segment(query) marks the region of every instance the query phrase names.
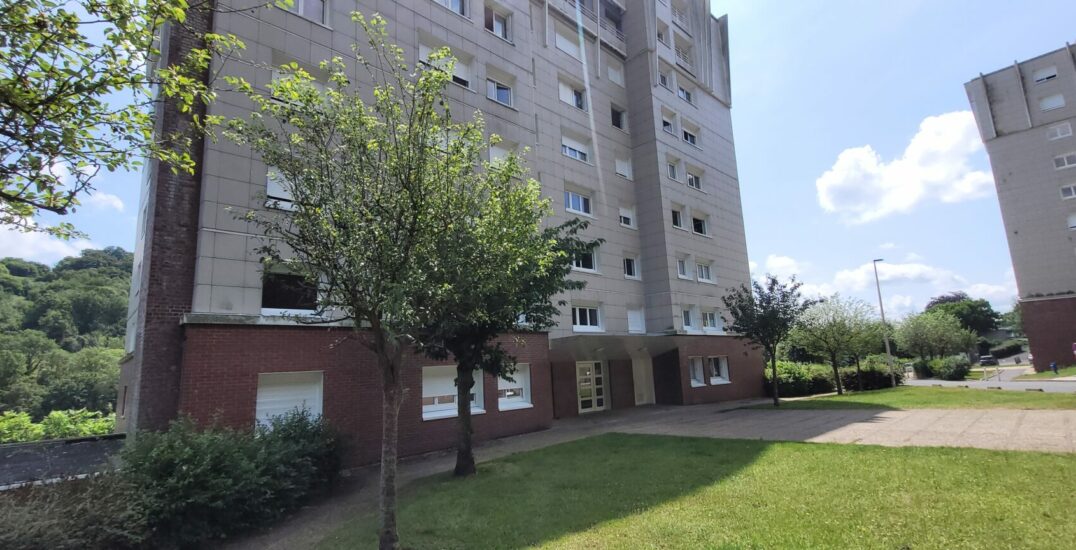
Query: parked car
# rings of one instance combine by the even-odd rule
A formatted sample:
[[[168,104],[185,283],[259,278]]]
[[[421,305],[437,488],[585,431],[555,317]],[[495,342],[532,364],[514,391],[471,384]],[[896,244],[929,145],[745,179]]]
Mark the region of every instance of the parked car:
[[[997,359],[991,355],[982,355],[979,360],[980,366],[998,366],[999,364]]]

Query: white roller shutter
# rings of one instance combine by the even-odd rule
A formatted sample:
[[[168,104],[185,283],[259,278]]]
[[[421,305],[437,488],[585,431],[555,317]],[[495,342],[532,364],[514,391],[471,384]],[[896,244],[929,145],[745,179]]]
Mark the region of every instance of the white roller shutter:
[[[321,416],[323,404],[323,373],[319,371],[309,372],[259,373],[256,403],[256,420],[261,423],[272,417],[286,414],[297,409],[306,409],[313,417]]]

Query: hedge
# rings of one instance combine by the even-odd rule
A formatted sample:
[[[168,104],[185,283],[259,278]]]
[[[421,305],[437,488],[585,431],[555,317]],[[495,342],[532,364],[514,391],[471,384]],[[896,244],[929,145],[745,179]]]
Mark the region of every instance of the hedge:
[[[950,380],[955,381],[964,380],[970,371],[970,362],[966,357],[958,355],[939,359],[933,359],[928,361],[921,359],[916,360],[913,364],[913,369],[916,375],[917,379],[937,378],[943,380]]]
[[[997,359],[1007,358],[1020,353],[1023,351],[1023,342],[1016,340],[1006,340],[997,346],[990,349],[990,354]]]
[[[242,531],[267,524],[302,504],[308,497],[331,484],[339,470],[339,440],[323,420],[302,410],[274,419],[266,426],[244,431],[215,427],[203,429],[187,418],[175,421],[165,433],[141,432],[122,451],[123,469],[86,482],[68,482],[0,495],[0,548],[54,549],[77,548],[198,547]]]
[[[28,413],[7,411],[0,414],[0,443],[28,442],[46,439],[56,439],[108,434],[113,432],[115,421],[115,414],[104,415],[100,412],[81,410],[52,411],[39,423],[34,423]]]
[[[836,388],[833,378],[832,367],[828,365],[799,363],[778,361],[779,392],[781,397],[795,397],[834,392]],[[883,359],[879,361],[869,359],[862,362],[861,368],[864,390],[870,390],[892,387],[888,368]],[[858,389],[856,367],[841,367],[839,371],[843,387],[848,390]],[[764,387],[767,395],[772,396],[772,369],[767,365],[764,376]],[[894,375],[898,384],[903,383],[903,373],[898,369],[894,369]]]

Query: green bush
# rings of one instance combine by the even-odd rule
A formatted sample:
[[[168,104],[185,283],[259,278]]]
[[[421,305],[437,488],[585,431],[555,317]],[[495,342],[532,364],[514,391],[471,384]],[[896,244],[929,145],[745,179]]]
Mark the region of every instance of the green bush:
[[[122,549],[143,547],[149,533],[145,515],[137,490],[119,474],[111,473],[88,479],[11,490],[0,493],[0,548],[34,550],[79,549]]]
[[[1023,350],[1023,345],[1021,341],[1017,340],[1006,340],[997,346],[989,349],[991,355],[998,359],[1006,358],[1021,353]]]
[[[879,362],[870,358],[861,362],[861,373],[864,390],[871,390],[887,388],[893,386],[888,366],[885,362],[884,354]],[[842,384],[846,390],[858,390],[857,372],[855,367],[845,367],[839,370],[841,376]],[[893,377],[898,385],[903,383],[904,375],[900,368],[894,364]]]
[[[912,364],[913,370],[917,379],[924,379],[933,378],[934,374],[929,361],[920,358],[915,360]]]
[[[24,412],[5,412],[0,415],[0,443],[26,442],[47,439],[56,439],[110,434],[115,427],[115,414],[104,415],[98,412],[84,410],[51,411],[40,423],[33,423],[29,414]]]
[[[943,380],[957,381],[965,379],[970,370],[970,363],[967,358],[960,356],[952,356],[944,358],[931,360],[929,364],[934,377]]]
[[[778,388],[780,397],[794,397],[811,395],[836,391],[831,368],[825,365],[797,363],[784,361],[777,362],[779,382]],[[772,372],[768,365],[765,370],[764,385],[767,395],[772,395]]]
[[[274,520],[332,480],[338,470],[337,439],[323,421],[304,412],[295,412],[274,420],[270,425],[251,432],[220,428],[201,429],[188,419],[175,421],[166,433],[142,433],[123,451],[124,475],[138,488],[154,539],[191,547],[207,540],[218,539]]]

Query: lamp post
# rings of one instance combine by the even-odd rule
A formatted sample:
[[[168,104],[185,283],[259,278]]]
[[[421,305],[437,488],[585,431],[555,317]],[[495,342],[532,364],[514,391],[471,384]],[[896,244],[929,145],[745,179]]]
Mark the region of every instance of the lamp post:
[[[897,386],[893,367],[893,363],[888,335],[888,326],[885,320],[884,308],[880,286],[877,263],[885,260],[883,259],[873,259],[873,265],[881,317],[884,341],[892,388]]]

